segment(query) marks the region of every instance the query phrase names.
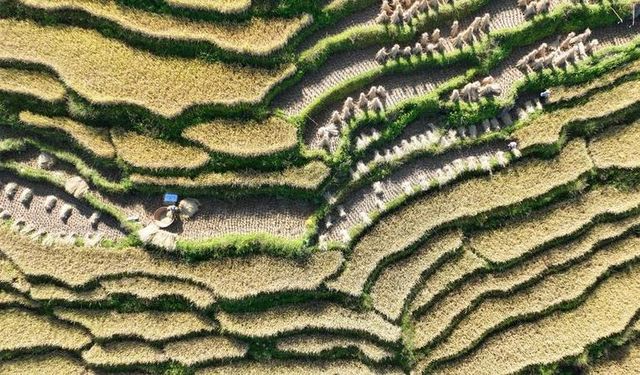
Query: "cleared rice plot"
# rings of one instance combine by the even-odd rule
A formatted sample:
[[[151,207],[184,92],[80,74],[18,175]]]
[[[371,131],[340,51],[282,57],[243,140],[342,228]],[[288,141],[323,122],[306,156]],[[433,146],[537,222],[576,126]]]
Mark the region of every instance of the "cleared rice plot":
[[[478,254],[495,263],[503,263],[512,261],[533,251],[541,246],[554,240],[568,236],[591,223],[597,216],[619,214],[632,210],[640,205],[640,191],[621,191],[614,188],[595,189],[576,199],[564,202],[528,216],[524,220],[507,223],[499,228],[474,235],[469,238],[469,244]]]
[[[445,340],[440,342],[428,356],[430,360],[436,360],[453,356],[471,347],[485,335],[508,322],[519,318],[543,313],[550,309],[575,300],[589,291],[597,281],[605,276],[611,270],[636,258],[640,255],[640,244],[636,238],[621,242],[600,250],[595,255],[575,265],[568,270],[560,273],[550,275],[530,287],[502,297],[495,297],[485,300],[474,310],[464,317]],[[416,332],[429,327],[417,325]]]
[[[375,270],[378,263],[386,257],[403,250],[417,241],[425,234],[449,222],[518,203],[523,200],[535,198],[576,179],[582,174],[592,168],[592,164],[586,152],[586,146],[583,140],[576,140],[568,144],[560,155],[551,161],[535,160],[528,160],[510,169],[502,171],[491,176],[469,180],[417,199],[399,210],[386,216],[356,243],[346,269],[338,278],[328,283],[330,288],[353,295],[359,295],[370,273]]]
[[[589,152],[595,165],[599,168],[627,168],[631,169],[640,167],[640,120],[629,125],[617,126],[595,136],[588,145]]]
[[[116,129],[111,131],[111,137],[118,156],[133,167],[158,170],[163,169],[195,169],[203,166],[208,163],[210,159],[208,154],[204,150],[189,146],[184,146],[176,143],[154,138],[131,131],[124,131]]]
[[[183,130],[183,137],[192,141],[200,143],[210,151],[219,153],[228,154],[244,157],[252,157],[276,153],[294,148],[297,144],[297,128],[280,117],[270,117],[263,121],[247,121],[218,119],[214,121],[193,126]]]
[[[628,349],[621,358],[610,359],[606,360],[600,360],[590,367],[588,373],[591,375],[627,374],[632,374],[640,368],[640,344],[636,341],[629,344]]]
[[[209,367],[197,370],[196,375],[258,374],[291,375],[326,374],[374,375],[382,373],[389,375],[398,375],[404,373],[399,370],[389,370],[381,372],[371,368],[360,362],[343,360],[307,360],[293,361],[272,360],[261,362],[240,362],[214,367]]]
[[[29,311],[15,308],[0,310],[0,350],[5,351],[26,350],[40,348],[56,348],[70,350],[79,350],[90,343],[91,337],[81,329]]]
[[[640,80],[623,83],[608,90],[595,93],[583,104],[557,110],[549,113],[545,113],[535,118],[522,127],[516,130],[513,135],[517,140],[520,148],[524,149],[532,146],[553,144],[559,139],[562,129],[569,124],[598,118],[602,118],[632,105],[640,100]]]
[[[212,336],[184,340],[172,341],[161,347],[153,346],[147,343],[136,341],[124,341],[101,344],[94,344],[90,349],[83,352],[82,357],[87,363],[97,366],[106,366],[110,367],[140,365],[157,364],[172,361],[188,366],[207,361],[242,357],[246,354],[247,346],[229,338]]]
[[[172,6],[179,7],[218,12],[228,14],[240,13],[248,10],[252,3],[252,0],[165,0],[166,3]]]
[[[190,283],[176,280],[160,280],[153,278],[140,276],[138,277],[133,277],[103,280],[100,284],[107,294],[130,294],[140,298],[151,300],[165,296],[179,296],[191,302],[197,307],[203,309],[213,304],[217,300],[212,292],[206,289]]]
[[[276,336],[297,331],[310,330],[323,330],[335,332],[355,332],[366,335],[370,335],[387,342],[397,342],[400,337],[400,328],[388,322],[376,313],[371,311],[359,312],[331,303],[319,302],[285,306],[280,306],[261,312],[235,313],[219,312],[216,316],[224,332],[235,334],[246,337],[263,338]]]
[[[374,308],[384,314],[387,318],[395,320],[399,318],[407,298],[425,273],[429,272],[444,257],[450,255],[462,246],[462,233],[458,231],[453,231],[438,236],[430,240],[414,253],[384,269],[373,285],[370,293]]]
[[[393,357],[393,353],[386,349],[365,339],[348,337],[326,334],[300,334],[302,335],[290,336],[279,341],[276,345],[278,350],[299,355],[314,356],[319,356],[334,350],[351,348],[357,350],[371,360],[378,362]]]
[[[451,287],[470,275],[487,266],[488,263],[471,251],[465,248],[459,257],[445,264],[437,270],[422,283],[418,286],[416,295],[409,305],[409,312],[415,313],[426,306],[430,305],[438,295],[445,293]]]
[[[79,361],[75,359],[68,354],[60,352],[52,352],[45,354],[24,356],[14,359],[0,362],[0,373],[5,374],[39,374],[62,375],[95,375],[94,371],[86,367]]]
[[[243,23],[216,23],[197,21],[193,21],[122,6],[115,1],[89,0],[19,0],[21,4],[34,8],[49,11],[62,11],[75,10],[84,12],[94,17],[107,20],[116,24],[126,30],[141,34],[147,37],[169,40],[177,40],[209,43],[220,48],[231,52],[254,55],[267,55],[284,47],[288,41],[292,37],[312,21],[312,17],[308,15],[289,19],[279,18],[253,18]]]
[[[319,161],[312,161],[302,166],[286,168],[282,171],[262,172],[250,170],[222,172],[207,172],[192,178],[186,177],[161,177],[138,174],[131,175],[132,182],[145,185],[166,186],[177,186],[187,188],[239,187],[250,188],[285,186],[302,189],[311,190],[316,190],[329,175],[331,171],[327,165]],[[181,160],[175,158],[176,163]]]
[[[433,342],[440,336],[456,317],[470,310],[488,296],[498,293],[503,294],[509,293],[524,284],[534,281],[538,278],[550,273],[555,269],[562,268],[579,261],[593,252],[604,242],[619,237],[640,224],[640,217],[636,216],[611,223],[598,224],[583,236],[576,240],[553,248],[532,259],[519,263],[515,266],[502,272],[486,272],[469,278],[455,288],[442,295],[436,302],[425,311],[421,311],[416,320],[416,326],[421,328],[414,334],[414,344],[418,347],[423,347]],[[424,362],[430,362],[434,355],[427,357]],[[439,352],[439,348],[435,345],[433,353]]]
[[[549,104],[553,104],[574,99],[582,96],[590,91],[601,88],[614,83],[617,80],[625,76],[635,74],[640,72],[640,60],[636,60],[628,64],[620,67],[587,83],[578,85],[553,87],[552,94],[547,101]]]
[[[79,287],[101,278],[122,276],[141,275],[170,278],[193,282],[208,288],[218,297],[236,300],[266,293],[282,292],[294,290],[314,290],[328,277],[338,270],[343,261],[342,254],[337,251],[318,252],[302,260],[280,258],[264,255],[260,255],[205,261],[194,263],[176,262],[174,259],[154,256],[139,248],[114,249],[106,248],[97,251],[91,248],[58,246],[46,247],[32,242],[4,228],[0,228],[0,251],[13,261],[28,276],[51,278],[73,287]]]
[[[637,300],[640,296],[640,267],[635,266],[626,272],[620,272],[602,282],[588,297],[583,303],[573,310],[556,312],[541,319],[517,325],[490,337],[480,347],[461,359],[438,369],[435,373],[458,374],[503,374],[516,372],[533,365],[553,363],[567,357],[579,355],[590,345],[602,339],[623,331],[638,311]]]
[[[34,127],[48,129],[55,129],[64,132],[69,136],[83,148],[100,157],[110,159],[115,157],[115,150],[110,138],[108,129],[90,127],[86,125],[68,118],[62,117],[49,117],[25,111],[19,113],[19,119],[23,124]]]
[[[0,91],[25,95],[32,96],[45,101],[52,102],[63,100],[66,93],[64,86],[54,77],[45,73],[27,70],[6,68],[0,68]]]
[[[293,67],[271,70],[238,66],[198,60],[156,56],[130,47],[120,42],[106,38],[96,32],[73,27],[51,26],[43,27],[31,22],[4,19],[0,23],[0,60],[14,60],[45,65],[56,71],[67,86],[94,103],[107,104],[121,103],[139,105],[165,117],[173,117],[190,107],[197,105],[234,105],[244,103],[258,103],[271,88],[294,71]]]
[[[132,313],[120,313],[115,311],[101,310],[63,309],[54,309],[55,314],[58,318],[76,323],[86,328],[98,339],[110,339],[118,337],[132,337],[152,341],[166,340],[198,332],[207,332],[215,329],[215,324],[196,314],[188,312],[168,312],[148,311]]]
[[[306,223],[317,206],[308,200],[267,196],[250,196],[234,199],[221,199],[203,196],[198,198],[202,205],[198,214],[189,220],[182,223],[181,243],[186,242],[205,240],[229,234],[234,235],[269,235],[294,240],[302,238],[307,229]],[[125,197],[112,195],[100,197],[103,202],[118,206],[128,216],[136,215],[142,218],[149,217],[157,207],[158,202],[157,197],[136,193],[132,193]]]

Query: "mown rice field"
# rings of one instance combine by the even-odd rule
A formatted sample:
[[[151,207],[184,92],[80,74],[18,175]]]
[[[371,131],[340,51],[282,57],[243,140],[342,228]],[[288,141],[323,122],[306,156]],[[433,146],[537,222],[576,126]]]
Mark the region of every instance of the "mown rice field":
[[[0,374],[139,374],[160,375],[255,374],[631,374],[640,373],[640,178],[640,24],[632,22],[632,0],[605,2],[482,0],[451,2],[390,1],[112,0],[0,0]]]

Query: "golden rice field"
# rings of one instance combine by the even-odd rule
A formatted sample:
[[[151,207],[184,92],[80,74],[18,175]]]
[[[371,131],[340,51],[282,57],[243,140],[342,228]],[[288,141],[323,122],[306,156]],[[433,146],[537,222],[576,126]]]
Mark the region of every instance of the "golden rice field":
[[[586,6],[573,1],[523,4],[515,0],[405,2],[402,8],[392,1],[110,0],[0,0],[0,374],[25,375],[146,374],[150,375],[269,374],[421,375],[426,374],[640,374],[640,22],[632,23],[632,1],[592,2]]]

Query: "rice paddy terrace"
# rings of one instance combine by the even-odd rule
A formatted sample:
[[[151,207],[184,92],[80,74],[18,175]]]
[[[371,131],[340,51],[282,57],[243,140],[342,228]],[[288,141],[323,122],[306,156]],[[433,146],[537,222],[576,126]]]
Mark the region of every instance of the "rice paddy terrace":
[[[640,374],[640,18],[640,2],[621,0],[0,0],[0,374],[514,374]]]

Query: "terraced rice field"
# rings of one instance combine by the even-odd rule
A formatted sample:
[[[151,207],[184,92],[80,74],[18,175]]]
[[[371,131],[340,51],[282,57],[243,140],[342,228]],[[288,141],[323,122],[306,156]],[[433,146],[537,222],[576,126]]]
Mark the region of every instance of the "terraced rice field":
[[[545,373],[633,374],[640,372],[638,350],[640,283],[640,85],[640,26],[632,24],[631,0],[582,4],[560,0],[534,2],[527,8],[514,0],[434,1],[401,9],[380,0],[289,1],[213,0],[0,0],[0,374],[486,374]]]

